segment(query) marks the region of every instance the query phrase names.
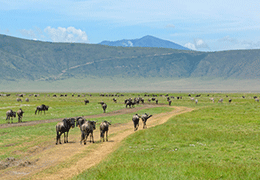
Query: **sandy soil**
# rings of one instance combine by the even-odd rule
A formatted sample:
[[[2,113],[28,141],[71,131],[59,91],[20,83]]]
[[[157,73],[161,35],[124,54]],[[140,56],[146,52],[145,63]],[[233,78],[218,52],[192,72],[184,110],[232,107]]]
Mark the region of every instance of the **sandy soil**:
[[[115,124],[110,126],[109,131],[109,142],[100,142],[99,132],[98,127],[94,134],[95,144],[87,142],[87,145],[80,145],[79,141],[80,139],[80,129],[79,131],[79,135],[69,136],[69,143],[58,145],[49,145],[41,147],[36,146],[32,150],[29,158],[16,166],[4,170],[0,170],[1,175],[0,179],[39,179],[47,179],[51,180],[56,179],[68,179],[99,163],[115,150],[116,150],[122,140],[135,132],[132,121],[124,124]],[[192,111],[192,109],[184,107],[172,107],[174,111],[155,115],[147,121],[147,129],[157,125],[165,123],[169,118],[183,113]],[[126,109],[104,114],[100,116],[107,116],[119,114],[132,113],[139,110],[137,107],[132,109]],[[143,130],[141,120],[140,122],[139,130]],[[151,108],[148,106],[143,107],[139,107],[140,109],[145,108]],[[59,119],[54,121],[60,121]]]

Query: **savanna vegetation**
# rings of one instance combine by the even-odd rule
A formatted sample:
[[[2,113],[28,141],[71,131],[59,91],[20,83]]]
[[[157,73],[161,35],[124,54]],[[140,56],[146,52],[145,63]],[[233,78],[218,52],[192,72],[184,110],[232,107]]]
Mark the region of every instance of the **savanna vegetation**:
[[[198,100],[197,104],[191,100],[187,93],[169,93],[168,97],[175,96],[172,100],[172,106],[180,106],[194,108],[192,112],[179,115],[171,119],[167,122],[161,125],[143,130],[139,130],[124,140],[120,147],[99,164],[76,176],[72,179],[260,179],[260,174],[258,170],[260,165],[259,160],[259,132],[260,104],[252,97],[260,94],[246,93],[202,93],[200,97],[195,97],[198,93],[191,94],[191,96]],[[118,103],[113,102],[113,97],[101,97],[96,92],[90,97],[87,92],[85,97],[72,97],[72,93],[68,93],[68,97],[59,97],[57,92],[57,97],[52,97],[53,93],[40,93],[40,97],[31,97],[29,102],[16,102],[15,92],[9,97],[0,97],[1,115],[1,124],[5,123],[5,113],[10,107],[14,107],[18,110],[21,106],[25,112],[23,121],[71,117],[84,115],[101,114],[103,110],[98,102],[103,101],[108,104],[107,112],[109,112],[125,108],[123,101],[129,97],[144,97],[146,104],[149,104],[147,96],[143,93],[123,93],[124,96],[117,97]],[[33,126],[4,128],[0,129],[0,160],[4,161],[8,157],[14,157],[18,159],[29,156],[35,146],[44,147],[55,143],[55,123],[48,123]],[[133,114],[126,114],[116,116],[95,118],[99,123],[105,120],[111,120],[113,124],[130,122]],[[167,106],[163,107],[157,107],[141,110],[135,113],[159,114],[173,110]],[[44,114],[34,115],[35,107],[43,103],[52,107]],[[151,94],[156,94],[160,104],[168,105],[165,95],[167,93],[148,93]],[[53,173],[77,161],[77,155],[74,161],[66,163],[51,170],[45,170]],[[79,136],[79,129],[70,131],[71,135]],[[89,99],[90,103],[85,106],[84,99]],[[217,103],[220,98],[224,99],[223,103]],[[182,96],[182,99],[176,100],[177,96]],[[215,104],[210,99],[212,96],[214,98]],[[231,104],[227,101],[232,98]],[[113,138],[113,132],[109,133]],[[156,104],[152,100],[150,103]],[[88,155],[86,151],[84,155]]]

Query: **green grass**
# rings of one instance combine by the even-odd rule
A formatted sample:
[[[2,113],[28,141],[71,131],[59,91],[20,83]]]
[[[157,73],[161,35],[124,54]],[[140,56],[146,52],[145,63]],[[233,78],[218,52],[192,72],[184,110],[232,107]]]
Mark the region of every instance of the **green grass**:
[[[259,105],[250,99],[240,99],[240,94],[232,94],[234,100],[238,100],[231,104],[225,103],[206,104],[198,108],[192,112],[180,115],[169,120],[165,124],[141,131],[139,131],[125,139],[120,148],[113,153],[108,158],[98,165],[73,178],[74,179],[260,179],[259,167],[260,168],[259,156],[260,158],[259,137],[260,114]]]
[[[6,158],[11,156],[19,159],[20,158],[27,155],[31,151],[33,147],[38,146],[42,148],[49,145],[55,144],[56,140],[56,132],[55,128],[56,122],[52,123],[48,123],[31,126],[16,127],[0,129],[0,160],[4,160]],[[97,126],[99,127],[100,121],[107,120],[112,122],[112,124],[121,123],[125,123],[131,121],[133,113],[108,117],[94,118],[98,121]],[[156,108],[151,108],[143,110],[138,111],[135,113],[144,114],[142,113],[157,114],[172,111],[172,108],[166,107],[154,107]],[[73,128],[75,129],[70,130],[69,135],[78,135],[80,138],[80,132],[78,128]],[[114,132],[110,132],[111,134]]]

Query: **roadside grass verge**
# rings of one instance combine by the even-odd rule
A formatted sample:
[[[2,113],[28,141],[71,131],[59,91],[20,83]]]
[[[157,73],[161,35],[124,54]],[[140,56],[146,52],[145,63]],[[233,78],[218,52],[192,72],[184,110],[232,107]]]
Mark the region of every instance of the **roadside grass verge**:
[[[260,174],[259,170],[260,166],[259,126],[260,112],[259,105],[251,102],[242,100],[242,103],[226,104],[216,104],[209,107],[202,108],[174,117],[164,124],[148,129],[136,132],[124,140],[121,146],[105,160],[101,163],[79,175],[72,179],[173,179],[260,179]]]
[[[3,160],[8,157],[23,158],[21,157],[29,156],[32,152],[35,146],[43,148],[50,145],[54,145],[56,141],[56,131],[55,127],[57,122],[49,123],[40,124],[32,126],[27,126],[7,128],[0,129],[0,160]],[[106,117],[96,118],[90,120],[97,120],[97,127],[96,131],[99,131],[99,124],[104,120],[112,121],[112,125],[118,123],[125,123],[131,121],[133,115],[132,113],[128,114]],[[151,108],[138,111],[135,113],[144,114],[142,113],[157,114],[171,111],[174,109],[167,107],[154,107],[156,108]],[[80,130],[76,127],[70,130],[69,135],[78,135],[80,138]],[[63,134],[61,139],[63,142]],[[109,132],[110,135],[114,132]]]

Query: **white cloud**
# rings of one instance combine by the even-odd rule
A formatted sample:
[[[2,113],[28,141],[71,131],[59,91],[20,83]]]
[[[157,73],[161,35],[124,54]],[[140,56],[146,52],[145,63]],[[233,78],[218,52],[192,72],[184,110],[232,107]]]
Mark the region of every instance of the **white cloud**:
[[[206,45],[208,44],[203,41],[205,40],[200,39],[194,39],[194,42],[196,49],[210,49],[208,45]]]
[[[73,27],[63,28],[64,27],[59,27],[56,29],[49,26],[48,27],[44,29],[44,33],[45,31],[50,37],[53,42],[87,42],[88,40],[88,38],[86,32],[81,30],[82,29],[77,29]]]
[[[195,45],[189,42],[190,43],[187,43],[183,46],[188,48],[190,49],[195,50],[196,50],[196,49]]]

